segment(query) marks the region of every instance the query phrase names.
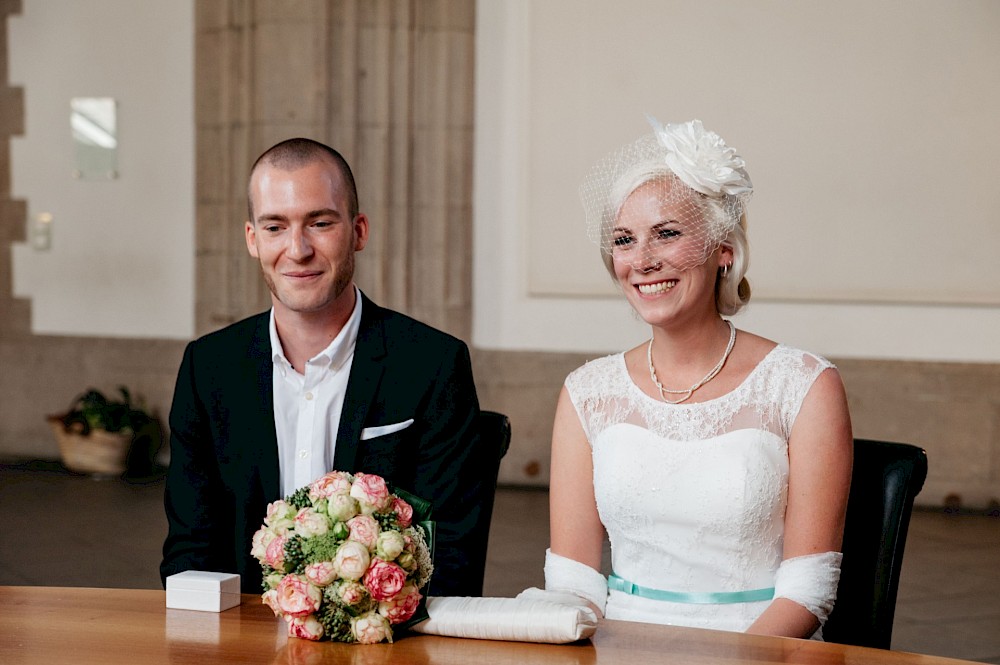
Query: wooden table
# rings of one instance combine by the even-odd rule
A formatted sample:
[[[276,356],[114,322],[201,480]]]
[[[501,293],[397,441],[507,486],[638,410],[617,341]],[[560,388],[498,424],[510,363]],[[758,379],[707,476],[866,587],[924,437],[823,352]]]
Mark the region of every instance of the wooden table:
[[[244,595],[241,606],[219,613],[166,609],[164,591],[49,587],[0,587],[0,662],[5,665],[43,663],[107,664],[224,663],[287,665],[320,665],[324,663],[348,663],[352,665],[424,664],[563,665],[674,663],[694,664],[763,663],[942,665],[967,662],[935,657],[798,640],[603,620],[594,638],[568,645],[533,644],[408,635],[391,644],[363,646],[324,642],[316,643],[287,637],[284,623],[260,603],[259,596]]]

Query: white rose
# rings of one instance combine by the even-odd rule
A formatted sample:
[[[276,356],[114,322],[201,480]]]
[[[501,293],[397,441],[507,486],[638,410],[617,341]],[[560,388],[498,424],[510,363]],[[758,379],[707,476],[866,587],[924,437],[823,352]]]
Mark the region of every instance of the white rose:
[[[381,642],[385,640],[391,641],[392,635],[392,631],[389,623],[386,618],[375,612],[370,612],[352,620],[351,627],[353,635],[358,642],[364,644],[372,644]]]
[[[337,568],[332,562],[326,561],[309,564],[305,567],[304,574],[307,579],[314,585],[318,587],[323,587],[328,585],[337,579]]]
[[[378,556],[384,560],[389,561],[393,561],[403,552],[405,544],[403,537],[399,532],[390,530],[380,533],[377,540],[376,549]]]
[[[268,504],[264,523],[269,526],[279,535],[284,535],[293,525],[293,520],[296,514],[295,507],[282,500],[279,500]]]
[[[295,532],[304,538],[307,538],[325,534],[330,529],[331,525],[329,518],[324,514],[317,511],[312,508],[302,508],[294,518]]]
[[[350,580],[358,580],[364,575],[368,568],[370,561],[370,555],[367,547],[361,543],[349,539],[341,545],[334,558],[334,563],[341,577]]]
[[[327,501],[326,512],[334,521],[345,522],[352,518],[360,512],[358,501],[354,498],[347,494],[337,494],[330,497]]]
[[[259,561],[264,561],[268,544],[277,536],[269,527],[263,526],[253,535],[252,542],[251,555]]]

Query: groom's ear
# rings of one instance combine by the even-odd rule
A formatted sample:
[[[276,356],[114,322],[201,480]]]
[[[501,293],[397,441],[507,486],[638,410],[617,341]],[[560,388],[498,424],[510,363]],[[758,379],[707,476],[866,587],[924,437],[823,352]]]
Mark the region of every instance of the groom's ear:
[[[368,242],[370,227],[367,217],[364,213],[358,213],[353,220],[353,227],[355,238],[354,250],[359,251],[363,250]]]
[[[256,242],[256,236],[255,227],[252,220],[247,220],[245,223],[245,233],[248,252],[254,258],[259,258],[259,254]]]

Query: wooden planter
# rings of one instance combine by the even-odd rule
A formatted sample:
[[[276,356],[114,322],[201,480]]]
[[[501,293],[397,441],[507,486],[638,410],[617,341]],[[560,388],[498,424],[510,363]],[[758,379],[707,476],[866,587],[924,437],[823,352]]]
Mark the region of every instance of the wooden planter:
[[[68,469],[79,472],[101,475],[121,475],[126,471],[129,451],[133,437],[132,433],[111,432],[96,429],[85,435],[73,430],[67,431],[59,417],[51,417],[48,419],[58,443],[63,463]]]

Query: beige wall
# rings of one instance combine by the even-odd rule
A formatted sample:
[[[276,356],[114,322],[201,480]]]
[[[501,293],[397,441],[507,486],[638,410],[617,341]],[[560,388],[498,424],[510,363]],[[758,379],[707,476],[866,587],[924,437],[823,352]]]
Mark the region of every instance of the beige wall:
[[[990,184],[1000,133],[990,131],[1000,113],[1000,86],[982,84],[1000,72],[1000,42],[991,36],[1000,23],[1000,3],[986,1],[838,2],[690,0],[481,0],[477,41],[474,340],[477,346],[508,350],[589,351],[630,349],[647,335],[614,291],[587,236],[577,189],[594,161],[649,130],[646,112],[670,123],[699,117],[745,156],[756,189],[748,210],[754,304],[736,319],[738,326],[831,357],[1000,363],[994,331],[1000,328],[1000,269],[991,254],[1000,243],[1000,190]]]
[[[698,116],[742,151],[757,188],[750,209],[752,304],[734,320],[742,328],[827,356],[840,364],[849,391],[858,436],[894,438],[926,446],[931,456],[931,474],[922,501],[936,503],[952,492],[982,506],[1000,496],[996,376],[1000,309],[988,294],[997,284],[975,266],[992,263],[998,192],[969,170],[989,172],[1000,138],[987,130],[1000,107],[1000,88],[982,85],[1000,65],[1000,47],[989,36],[1000,24],[998,5],[990,2],[810,3],[788,1],[582,0],[482,0],[478,3],[474,290],[473,340],[488,371],[477,376],[484,393],[525,417],[522,459],[504,465],[504,478],[521,481],[546,478],[545,430],[564,372],[575,360],[633,347],[650,334],[611,287],[593,246],[585,237],[577,187],[592,162],[647,130],[644,112],[671,123]],[[908,102],[918,90],[935,98],[924,105]]]
[[[358,167],[363,199],[381,239],[360,265],[362,286],[382,302],[417,315],[472,342],[473,300],[478,310],[496,309],[504,279],[501,274],[472,293],[472,173],[474,26],[474,0],[445,0],[413,3],[304,1],[283,4],[205,1],[195,3],[197,180],[196,235],[196,315],[198,331],[215,328],[267,303],[254,265],[243,258],[242,235],[244,173],[259,148],[290,133],[310,133],[341,146]],[[12,296],[10,245],[23,240],[26,203],[10,198],[9,150],[0,150],[0,425],[0,456],[54,457],[57,452],[41,417],[64,406],[77,390],[91,384],[107,389],[126,382],[162,411],[168,404],[183,341],[40,336],[30,332],[31,302]],[[915,442],[928,448],[932,470],[922,502],[939,504],[948,493],[958,493],[969,506],[983,505],[1000,496],[1000,364],[866,359],[831,355],[844,373],[858,435]],[[483,406],[510,414],[515,436],[501,478],[508,483],[545,484],[548,474],[548,438],[556,396],[565,374],[600,350],[558,348],[558,337],[547,351],[474,344],[475,371]],[[24,132],[22,93],[0,80],[0,141]],[[0,18],[18,10],[20,2],[0,2]],[[285,44],[312,44],[294,51],[316,54],[293,58]],[[6,43],[0,43],[0,77],[6,70]],[[495,79],[487,82],[501,90],[506,83]]]
[[[7,20],[9,79],[23,91],[24,132],[10,140],[12,196],[25,202],[31,227],[42,214],[52,242],[41,248],[31,241],[12,245],[14,293],[32,301],[31,330],[41,334],[188,340],[194,331],[193,190],[194,145],[193,116],[193,4],[186,2],[163,3],[156,0],[94,0],[67,3],[60,0],[26,0],[20,13]],[[106,97],[116,101],[118,149],[114,177],[80,177],[70,127],[70,100],[77,97]],[[114,25],[128,25],[127,30],[108,29]]]
[[[136,394],[142,395],[153,411],[165,416],[183,343],[153,336],[143,339],[87,335],[87,322],[73,336],[32,333],[33,304],[30,299],[14,297],[13,249],[24,246],[26,221],[33,202],[12,195],[11,139],[16,137],[22,148],[29,130],[38,134],[57,131],[69,143],[69,99],[74,93],[66,89],[59,117],[66,121],[56,128],[28,127],[24,88],[12,86],[5,78],[9,70],[8,16],[18,16],[23,2],[10,0],[0,3],[0,123],[0,457],[58,458],[57,446],[46,425],[45,415],[64,411],[75,396],[90,386],[113,392],[118,385],[126,385]],[[119,312],[106,306],[110,293],[101,294],[98,285],[80,276],[62,278],[81,282],[59,284],[50,274],[40,273],[35,278],[43,281],[48,295],[74,298],[85,292],[95,310],[106,309],[107,321],[114,322]],[[120,230],[121,218],[112,216],[101,226],[90,229],[88,242],[100,244],[105,237]],[[114,270],[116,255],[95,253],[95,261],[115,273],[116,279],[131,281],[141,292],[143,277],[131,278]],[[175,278],[179,291],[190,293],[190,261],[180,260]],[[174,301],[170,298],[150,298],[130,305],[134,311],[140,307],[153,313]],[[60,197],[68,167],[51,175],[49,195]],[[190,242],[191,219],[180,219],[176,233]],[[191,303],[184,303],[177,317],[191,325]],[[125,109],[131,116],[128,124],[143,119],[134,106]],[[84,212],[100,218],[101,206],[89,206]],[[145,243],[155,250],[157,244],[148,237]],[[98,34],[89,36],[98,41],[106,26]],[[22,46],[34,48],[35,44],[21,42]],[[21,153],[24,158],[44,157]],[[70,221],[57,217],[56,224]],[[20,53],[22,60],[32,54]],[[188,200],[185,210],[193,208]]]

